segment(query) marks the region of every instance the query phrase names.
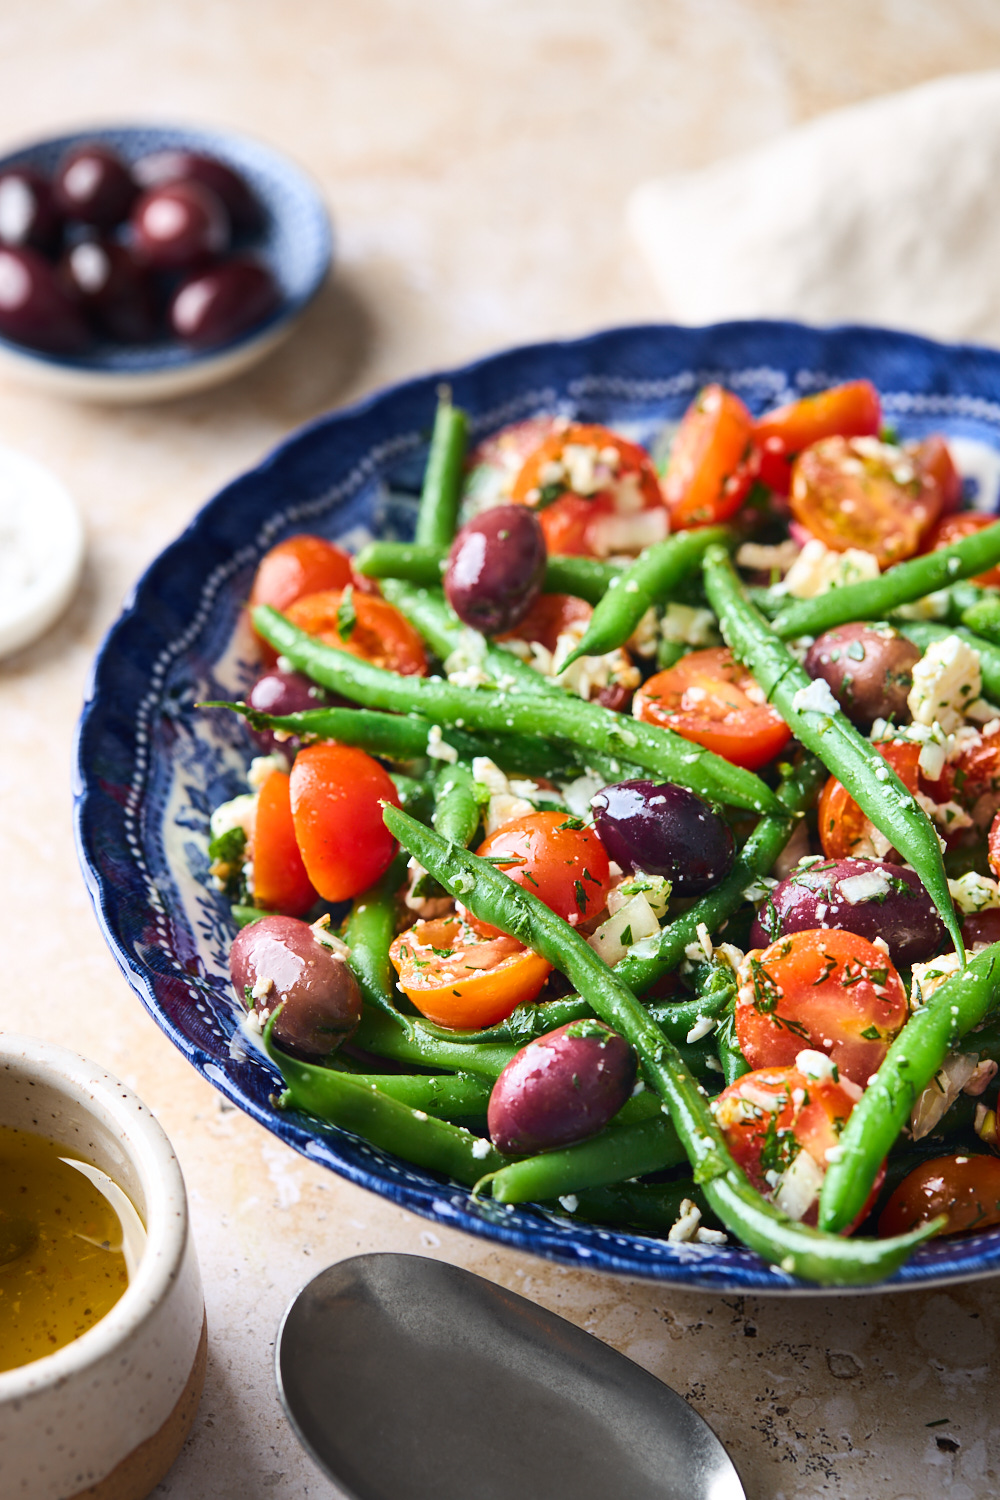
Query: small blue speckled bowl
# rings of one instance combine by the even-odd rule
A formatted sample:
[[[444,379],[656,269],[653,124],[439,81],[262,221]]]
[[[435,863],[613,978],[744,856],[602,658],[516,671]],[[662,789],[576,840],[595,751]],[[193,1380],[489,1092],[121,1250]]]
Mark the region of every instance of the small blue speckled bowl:
[[[209,350],[198,350],[166,338],[143,345],[102,345],[82,355],[49,355],[0,336],[0,362],[19,378],[57,393],[95,401],[130,403],[177,397],[228,380],[258,362],[288,336],[325,279],[332,256],[332,231],[325,205],[315,185],[298,166],[267,145],[227,131],[150,125],[84,130],[25,146],[0,158],[0,172],[15,166],[29,166],[50,174],[70,147],[100,141],[130,163],[152,153],[181,147],[217,158],[243,177],[262,209],[263,227],[245,247],[271,271],[279,288],[279,304],[262,322],[232,342]]]
[[[372,536],[410,536],[438,383],[446,378],[479,437],[515,419],[553,411],[614,426],[647,443],[681,413],[701,383],[716,379],[737,390],[755,411],[844,379],[869,376],[880,389],[888,418],[906,438],[941,429],[950,435],[983,509],[996,509],[1000,456],[1000,354],[868,328],[815,330],[788,323],[746,322],[699,329],[640,327],[510,351],[453,372],[413,380],[310,425],[217,495],[146,573],[100,650],[79,729],[76,762],[76,830],[83,871],[107,940],[129,981],[160,1025],[204,1076],[276,1135],[317,1162],[433,1220],[569,1264],[726,1291],[814,1292],[740,1246],[685,1245],[589,1226],[531,1207],[512,1209],[471,1200],[466,1190],[403,1163],[357,1138],[297,1114],[279,1115],[269,1101],[281,1082],[264,1056],[248,1050],[239,1034],[226,957],[233,934],[226,904],[212,888],[206,854],[209,813],[216,804],[242,790],[251,750],[238,721],[223,712],[197,712],[197,701],[238,695],[254,676],[253,647],[240,614],[258,559],[274,542],[296,531],[313,530],[353,547]],[[888,1285],[903,1286],[964,1279],[1000,1271],[1000,1230],[926,1244]]]

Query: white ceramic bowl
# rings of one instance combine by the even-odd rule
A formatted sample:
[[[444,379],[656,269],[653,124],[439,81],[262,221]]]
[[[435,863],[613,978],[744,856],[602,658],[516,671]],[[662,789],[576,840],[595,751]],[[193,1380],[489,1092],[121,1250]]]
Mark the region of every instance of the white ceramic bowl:
[[[0,1123],[37,1133],[72,1148],[102,1169],[126,1191],[146,1225],[146,1245],[134,1278],[112,1311],[73,1343],[42,1359],[0,1374],[0,1497],[11,1500],[140,1500],[160,1481],[178,1453],[192,1425],[204,1381],[207,1340],[201,1279],[189,1225],[184,1181],[170,1142],[145,1105],[122,1083],[96,1065],[63,1048],[8,1034],[0,1037]]]

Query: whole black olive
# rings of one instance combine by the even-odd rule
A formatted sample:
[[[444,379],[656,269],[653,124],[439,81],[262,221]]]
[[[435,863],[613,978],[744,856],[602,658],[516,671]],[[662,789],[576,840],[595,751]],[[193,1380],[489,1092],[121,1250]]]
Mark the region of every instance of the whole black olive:
[[[512,629],[526,614],[541,592],[547,557],[544,535],[536,514],[526,506],[504,505],[488,509],[462,526],[452,544],[444,580],[445,595],[462,622],[490,635]]]
[[[677,895],[699,895],[709,890],[729,873],[735,858],[735,844],[729,825],[704,802],[689,790],[669,783],[636,780],[609,785],[592,798],[596,829],[610,857],[627,870],[637,869],[669,878]]]

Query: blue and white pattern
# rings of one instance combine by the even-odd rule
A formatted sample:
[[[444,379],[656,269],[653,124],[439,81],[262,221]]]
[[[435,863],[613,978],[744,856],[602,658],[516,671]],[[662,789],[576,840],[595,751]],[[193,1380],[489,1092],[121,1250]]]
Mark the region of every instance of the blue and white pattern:
[[[265,1057],[244,1041],[228,976],[229,916],[207,873],[207,828],[211,808],[241,789],[251,750],[240,725],[223,711],[195,711],[197,701],[238,695],[254,675],[252,648],[242,609],[258,559],[276,540],[309,529],[335,539],[412,534],[413,504],[425,461],[437,386],[445,378],[481,436],[512,420],[555,409],[585,421],[607,422],[651,444],[707,379],[736,388],[754,411],[845,379],[869,376],[883,393],[886,411],[906,439],[942,429],[987,459],[1000,449],[1000,354],[974,347],[949,347],[911,336],[865,328],[815,330],[788,323],[743,322],[698,329],[657,326],[612,330],[579,340],[517,349],[454,371],[407,382],[310,425],[217,495],[144,575],[100,650],[79,728],[74,789],[78,850],[103,933],[134,990],[172,1040],[221,1091],[288,1144],[349,1179],[436,1221],[567,1263],[719,1290],[813,1291],[739,1246],[682,1245],[576,1223],[569,1216],[473,1201],[463,1189],[415,1169],[350,1135],[300,1115],[281,1115],[270,1101],[281,1081]],[[1000,1269],[1000,1231],[923,1246],[891,1284],[925,1284],[988,1274]]]

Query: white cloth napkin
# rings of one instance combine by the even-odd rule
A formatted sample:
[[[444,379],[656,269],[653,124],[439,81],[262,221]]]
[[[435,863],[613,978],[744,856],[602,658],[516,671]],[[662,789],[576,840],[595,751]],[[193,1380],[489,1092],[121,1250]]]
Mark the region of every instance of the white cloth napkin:
[[[700,170],[648,182],[634,192],[629,205],[629,221],[673,320],[691,324],[754,316],[798,318],[820,324],[848,321],[884,324],[944,338],[1000,344],[1000,70],[951,76],[822,116],[754,150]]]

